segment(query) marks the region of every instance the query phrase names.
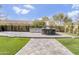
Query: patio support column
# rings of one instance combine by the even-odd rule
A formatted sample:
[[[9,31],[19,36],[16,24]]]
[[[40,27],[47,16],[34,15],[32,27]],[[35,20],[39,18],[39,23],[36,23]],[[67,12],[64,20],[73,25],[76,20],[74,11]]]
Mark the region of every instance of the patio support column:
[[[11,31],[11,25],[9,25],[9,31]]]
[[[16,31],[18,31],[18,26],[16,24]]]
[[[8,32],[8,27],[9,27],[7,24],[7,30]]]
[[[24,31],[24,26],[22,26],[22,31]]]
[[[0,26],[0,32],[1,30],[1,24]]]
[[[14,25],[12,25],[12,31],[14,31]]]
[[[18,30],[18,24],[17,26],[17,32]]]
[[[24,26],[24,31],[26,31],[26,26]]]
[[[17,26],[17,31],[19,31],[19,26]]]

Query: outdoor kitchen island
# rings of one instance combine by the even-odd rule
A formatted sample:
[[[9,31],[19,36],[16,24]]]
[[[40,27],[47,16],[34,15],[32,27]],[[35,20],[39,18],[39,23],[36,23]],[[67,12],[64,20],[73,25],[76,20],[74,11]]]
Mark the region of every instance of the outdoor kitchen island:
[[[42,34],[51,35],[55,35],[56,33],[56,29],[55,28],[51,28],[50,24],[49,26],[49,21],[44,22],[46,23],[46,24],[44,28],[42,28]]]
[[[56,30],[53,28],[43,28],[42,30],[42,34],[51,35],[55,35],[56,33],[55,34]]]

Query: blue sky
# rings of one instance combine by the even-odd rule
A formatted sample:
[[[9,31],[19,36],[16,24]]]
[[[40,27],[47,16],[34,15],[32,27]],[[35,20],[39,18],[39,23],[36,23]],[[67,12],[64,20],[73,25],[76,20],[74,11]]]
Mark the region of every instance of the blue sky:
[[[0,12],[2,12],[6,15],[7,15],[8,18],[12,20],[21,20],[19,19],[26,20],[30,20],[40,18],[44,16],[48,16],[49,17],[61,12],[62,12],[68,15],[74,19],[74,15],[75,16],[79,14],[79,5],[65,4],[35,4],[31,5],[23,4],[14,4],[16,5],[10,4],[5,5],[7,4],[3,4],[1,10],[0,8]]]

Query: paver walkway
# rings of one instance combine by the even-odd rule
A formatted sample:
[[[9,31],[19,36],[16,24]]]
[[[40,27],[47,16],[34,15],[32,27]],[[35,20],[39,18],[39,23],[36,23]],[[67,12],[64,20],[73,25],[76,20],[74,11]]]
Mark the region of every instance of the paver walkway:
[[[72,55],[72,53],[60,43],[56,40],[54,39],[46,39],[42,38],[44,39],[40,38],[42,39],[38,38],[31,38],[31,39],[19,52],[15,55]]]

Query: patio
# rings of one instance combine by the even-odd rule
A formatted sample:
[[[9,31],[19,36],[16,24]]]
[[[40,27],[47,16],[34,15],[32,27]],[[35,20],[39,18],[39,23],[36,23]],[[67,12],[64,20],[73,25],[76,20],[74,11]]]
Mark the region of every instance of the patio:
[[[15,37],[22,37],[35,38],[69,38],[73,37],[73,36],[65,34],[65,33],[56,32],[56,34],[54,35],[45,35],[41,33],[37,33],[25,32],[14,32],[7,31],[3,32],[0,32],[0,36],[4,36]]]

